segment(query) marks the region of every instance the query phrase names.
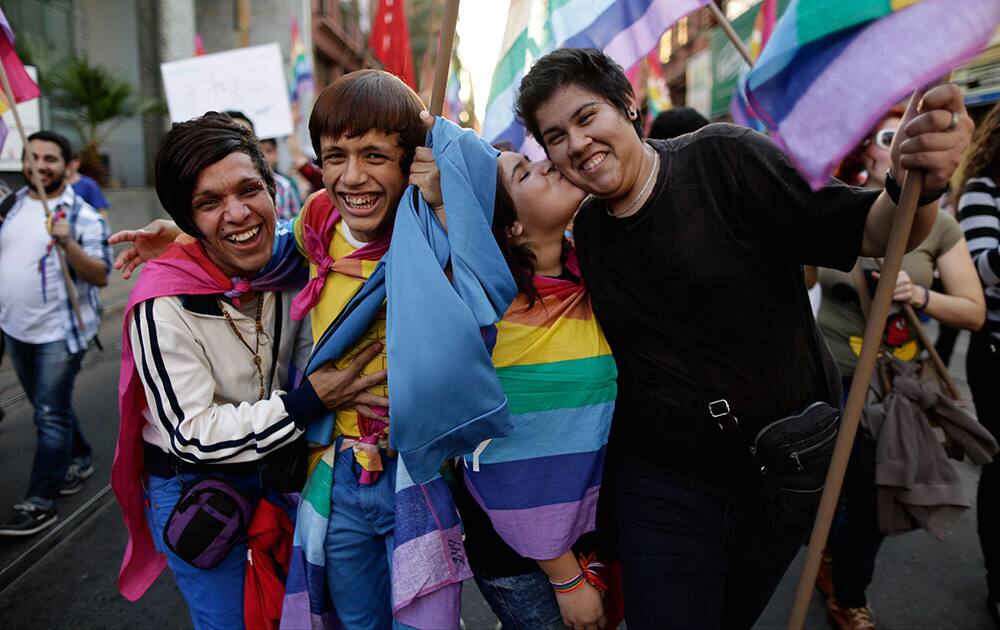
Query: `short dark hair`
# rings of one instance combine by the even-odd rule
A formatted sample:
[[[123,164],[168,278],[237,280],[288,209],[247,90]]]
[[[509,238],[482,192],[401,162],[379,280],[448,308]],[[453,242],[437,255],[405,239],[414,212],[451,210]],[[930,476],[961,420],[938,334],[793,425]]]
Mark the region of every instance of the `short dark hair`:
[[[334,138],[362,136],[370,131],[377,131],[390,135],[395,134],[400,146],[404,151],[404,157],[401,165],[404,173],[408,172],[416,148],[424,144],[426,132],[420,119],[420,112],[425,108],[418,95],[399,78],[388,72],[372,69],[363,69],[341,76],[319,94],[315,102],[309,122],[309,129],[312,144],[317,156],[321,156],[321,141],[323,137]]]
[[[649,137],[653,139],[671,139],[697,130],[709,124],[708,120],[692,107],[674,107],[659,114],[654,120],[650,130]]]
[[[56,132],[45,130],[40,130],[28,136],[29,143],[34,140],[38,140],[50,142],[58,145],[60,149],[60,153],[67,164],[73,159],[73,152],[72,147],[68,139],[64,136]],[[22,160],[23,158],[23,150],[22,152]]]
[[[544,143],[537,119],[537,111],[561,87],[575,85],[590,91],[602,97],[615,107],[622,115],[631,120],[638,135],[643,136],[639,116],[631,117],[627,97],[634,97],[634,91],[623,70],[615,61],[598,49],[590,48],[564,48],[553,51],[539,59],[521,81],[515,106],[515,114],[523,123],[530,134],[544,147]]]
[[[241,111],[237,110],[227,110],[222,112],[235,120],[242,120],[248,123],[251,131],[256,132],[254,122],[245,114]]]
[[[170,129],[162,138],[155,157],[154,170],[156,192],[161,204],[181,230],[194,237],[204,238],[193,222],[192,196],[200,173],[206,168],[222,160],[232,153],[241,152],[249,156],[265,184],[268,192],[273,199],[275,195],[275,186],[273,176],[254,133],[237,123],[228,115],[215,112],[209,112],[202,116],[185,122],[173,124]]]

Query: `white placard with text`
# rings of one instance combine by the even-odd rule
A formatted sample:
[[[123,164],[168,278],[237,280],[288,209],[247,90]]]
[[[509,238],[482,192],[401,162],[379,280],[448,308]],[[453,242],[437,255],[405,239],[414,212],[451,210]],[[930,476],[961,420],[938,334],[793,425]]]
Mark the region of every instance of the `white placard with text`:
[[[283,137],[292,134],[292,123],[288,91],[280,48],[277,43],[273,43],[194,57],[188,59],[160,64],[169,113],[173,122],[182,122],[202,115],[207,111],[237,110],[243,112],[254,122],[256,134],[261,138]]]

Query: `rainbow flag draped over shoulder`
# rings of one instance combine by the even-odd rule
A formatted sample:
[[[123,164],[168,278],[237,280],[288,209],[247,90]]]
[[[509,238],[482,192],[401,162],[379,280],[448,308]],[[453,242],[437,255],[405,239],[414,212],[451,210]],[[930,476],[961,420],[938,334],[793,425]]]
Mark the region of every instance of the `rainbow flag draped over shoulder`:
[[[631,68],[657,45],[663,33],[683,16],[706,5],[709,0],[512,0],[500,55],[493,77],[483,128],[483,136],[492,142],[509,141],[517,148],[525,144],[525,129],[514,117],[513,108],[520,82],[536,59],[558,48],[565,47],[579,48],[592,47],[601,49],[624,68]]]
[[[617,369],[607,342],[591,308],[589,296],[584,286],[571,281],[535,276],[535,285],[542,298],[529,309],[527,297],[519,295],[498,325],[497,342],[492,356],[509,403],[514,429],[509,437],[490,439],[464,458],[466,487],[489,516],[497,532],[518,554],[539,560],[559,557],[583,534],[594,529],[597,502],[607,442],[617,390]],[[575,256],[571,254],[566,267],[578,275]]]
[[[829,179],[836,165],[864,136],[886,110],[918,87],[924,86],[975,55],[987,43],[1000,21],[1000,1],[990,0],[793,0],[785,11],[758,62],[741,84],[752,112],[766,124],[775,140],[814,189],[822,187]]]

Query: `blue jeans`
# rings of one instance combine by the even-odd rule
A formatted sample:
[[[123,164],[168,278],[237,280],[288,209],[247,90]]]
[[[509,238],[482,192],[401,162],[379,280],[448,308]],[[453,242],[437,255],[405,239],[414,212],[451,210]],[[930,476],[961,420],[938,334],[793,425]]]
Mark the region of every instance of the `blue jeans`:
[[[540,569],[532,572],[511,576],[491,576],[474,570],[474,578],[484,598],[501,623],[504,630],[565,630],[560,610],[548,578]]]
[[[174,554],[164,543],[163,534],[166,523],[185,487],[209,476],[205,474],[182,474],[169,479],[149,475],[146,487],[146,515],[157,550],[165,555],[178,587],[187,602],[193,624],[197,630],[221,629],[226,630],[244,627],[243,599],[247,546],[245,542],[236,545],[218,565],[208,570],[197,568]],[[261,497],[259,475],[255,473],[210,475],[225,481],[244,493],[250,500],[255,506]]]
[[[614,514],[618,552],[622,567],[626,622],[630,630],[674,628],[750,628],[760,615],[805,538],[806,531],[775,534],[754,514],[751,504],[745,499],[716,496],[679,484],[668,471],[619,470],[613,473]]]
[[[54,500],[65,480],[68,465],[72,462],[85,466],[91,462],[91,448],[82,435],[78,420],[71,406],[74,383],[85,352],[70,353],[65,341],[37,344],[25,343],[5,335],[7,349],[20,382],[34,408],[37,442],[29,487],[26,499],[41,509],[49,510],[54,507]]]
[[[344,627],[354,630],[371,629],[408,628],[393,619],[391,595],[391,560],[394,547],[394,531],[395,475],[397,459],[382,453],[383,471],[373,485],[359,484],[361,469],[351,449],[337,453],[334,467],[331,494],[331,510],[325,545],[327,584],[337,614]],[[338,449],[341,441],[335,442]]]

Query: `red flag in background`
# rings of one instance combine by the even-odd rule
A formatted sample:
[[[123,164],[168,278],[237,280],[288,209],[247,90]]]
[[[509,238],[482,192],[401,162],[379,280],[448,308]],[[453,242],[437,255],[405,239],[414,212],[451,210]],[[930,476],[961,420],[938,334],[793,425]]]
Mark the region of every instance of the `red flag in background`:
[[[407,23],[404,4],[404,0],[379,0],[378,6],[371,30],[369,45],[374,55],[383,65],[385,70],[396,75],[412,88],[416,89]]]

